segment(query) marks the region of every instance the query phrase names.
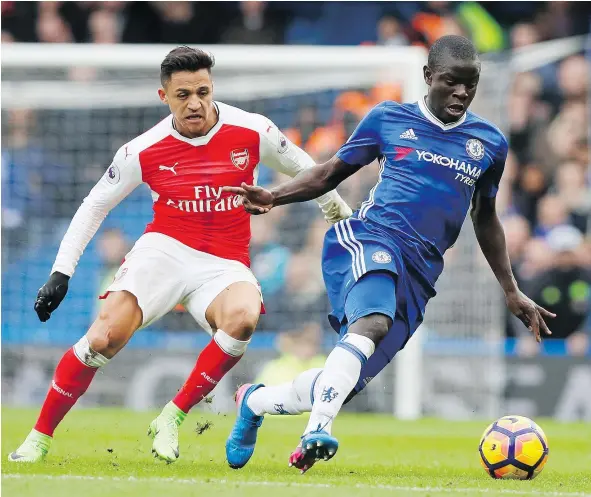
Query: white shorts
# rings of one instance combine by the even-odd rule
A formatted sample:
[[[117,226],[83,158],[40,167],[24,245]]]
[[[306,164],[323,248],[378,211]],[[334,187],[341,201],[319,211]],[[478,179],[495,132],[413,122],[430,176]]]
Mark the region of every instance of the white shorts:
[[[225,259],[193,249],[172,238],[162,234],[153,232],[142,235],[128,254],[105,294],[116,291],[128,291],[136,297],[143,314],[142,329],[162,317],[181,303],[202,328],[210,334],[214,333],[205,316],[206,311],[213,300],[228,286],[237,282],[251,282],[260,291],[260,286],[250,269],[240,262]]]

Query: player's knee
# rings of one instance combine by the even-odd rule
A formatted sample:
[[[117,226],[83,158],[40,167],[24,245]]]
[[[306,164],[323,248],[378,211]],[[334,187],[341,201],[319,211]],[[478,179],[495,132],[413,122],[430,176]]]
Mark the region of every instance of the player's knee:
[[[112,314],[107,311],[101,311],[87,335],[91,349],[109,358],[115,355],[125,344],[129,338],[129,331],[125,329],[122,325],[117,323]]]
[[[122,302],[120,307],[111,305],[103,307],[87,334],[88,341],[92,350],[99,353],[108,358],[111,358],[124,347],[135,331],[141,323],[141,310],[139,317],[137,313],[137,304],[134,306],[126,305]]]
[[[359,319],[349,327],[349,333],[354,333],[359,334],[371,339],[377,346],[387,334],[392,324],[392,319],[388,316],[381,314],[372,314]]]
[[[238,306],[227,313],[222,320],[221,326],[217,327],[223,329],[225,333],[238,340],[248,340],[252,335],[258,322],[260,311],[250,306]]]

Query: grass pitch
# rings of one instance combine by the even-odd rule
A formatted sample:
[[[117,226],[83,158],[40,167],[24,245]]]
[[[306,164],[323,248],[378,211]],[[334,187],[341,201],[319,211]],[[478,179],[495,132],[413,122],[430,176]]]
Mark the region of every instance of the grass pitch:
[[[538,478],[532,481],[497,481],[490,478],[479,465],[477,444],[487,422],[453,422],[429,419],[412,422],[402,422],[387,416],[369,415],[342,415],[335,424],[335,434],[341,443],[338,454],[328,463],[320,462],[305,475],[287,466],[288,455],[297,443],[306,420],[302,418],[276,417],[267,419],[261,429],[257,449],[249,465],[241,470],[231,470],[225,462],[224,443],[233,422],[233,417],[199,412],[191,413],[181,428],[181,459],[172,465],[155,462],[150,454],[151,441],[145,434],[149,423],[157,413],[139,413],[114,409],[74,410],[58,430],[50,454],[45,462],[31,466],[5,463],[7,454],[19,445],[34,423],[38,410],[3,409],[2,414],[2,497],[103,497],[108,496],[127,497],[198,496],[257,497],[271,495],[293,497],[308,493],[345,497],[508,496],[539,496],[574,497],[591,496],[591,424],[562,424],[542,419],[536,419],[548,435],[550,451],[548,464]]]

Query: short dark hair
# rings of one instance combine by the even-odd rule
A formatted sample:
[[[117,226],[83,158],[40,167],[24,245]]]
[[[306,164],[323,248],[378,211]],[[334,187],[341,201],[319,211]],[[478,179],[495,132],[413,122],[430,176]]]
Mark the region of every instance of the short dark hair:
[[[168,83],[173,73],[183,71],[195,72],[202,69],[207,69],[211,74],[211,69],[215,64],[215,60],[212,54],[202,50],[193,48],[186,46],[179,46],[168,53],[161,64],[160,79],[163,86]]]
[[[448,35],[438,38],[431,47],[428,54],[428,65],[430,69],[434,71],[445,67],[446,58],[450,56],[455,59],[464,60],[478,60],[478,53],[472,41],[462,36],[456,35]]]

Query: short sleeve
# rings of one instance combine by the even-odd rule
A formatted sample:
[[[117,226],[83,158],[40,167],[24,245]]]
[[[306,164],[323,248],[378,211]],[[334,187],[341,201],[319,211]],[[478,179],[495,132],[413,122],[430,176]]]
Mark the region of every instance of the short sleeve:
[[[479,180],[477,184],[477,189],[480,195],[490,198],[496,197],[499,188],[499,184],[503,173],[504,167],[508,152],[508,143],[505,137],[501,135],[502,140],[499,146],[492,165],[483,175]]]
[[[371,163],[381,155],[381,133],[383,109],[382,103],[372,109],[362,120],[358,125],[346,143],[340,149],[337,153],[336,156],[347,164],[364,166]]]

